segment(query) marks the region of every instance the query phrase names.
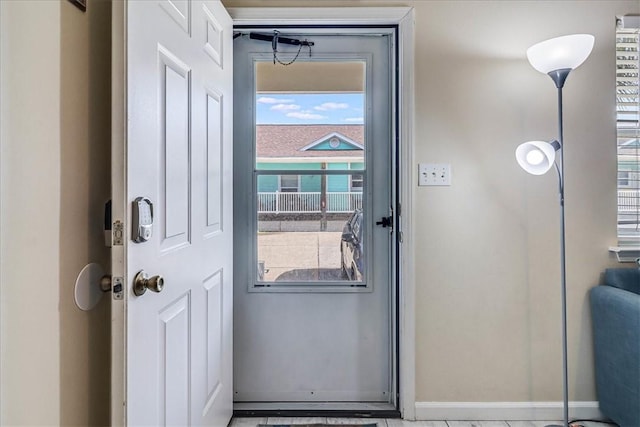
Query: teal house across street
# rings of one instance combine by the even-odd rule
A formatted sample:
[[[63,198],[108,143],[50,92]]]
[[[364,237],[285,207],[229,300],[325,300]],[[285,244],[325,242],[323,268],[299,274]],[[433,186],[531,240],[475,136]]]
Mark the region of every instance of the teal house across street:
[[[364,181],[364,125],[256,125],[256,156],[258,212],[266,214],[301,213],[346,213],[362,207],[362,193]],[[333,175],[319,171],[336,171]]]

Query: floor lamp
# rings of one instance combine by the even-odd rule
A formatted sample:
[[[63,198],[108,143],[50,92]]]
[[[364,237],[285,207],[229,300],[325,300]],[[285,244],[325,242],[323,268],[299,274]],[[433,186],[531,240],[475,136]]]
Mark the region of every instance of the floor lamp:
[[[568,410],[568,380],[567,357],[567,319],[566,288],[565,227],[564,188],[563,121],[562,89],[569,73],[583,63],[591,53],[594,43],[594,36],[586,34],[576,34],[550,39],[539,43],[527,49],[527,57],[531,65],[537,70],[550,76],[557,88],[558,110],[558,139],[550,142],[544,141],[527,141],[516,148],[516,158],[519,165],[527,172],[534,175],[540,175],[544,174],[555,165],[558,178],[559,188],[561,239],[561,288],[562,322],[563,387],[563,403],[564,427],[569,427]],[[556,158],[556,152],[559,152],[559,162]]]

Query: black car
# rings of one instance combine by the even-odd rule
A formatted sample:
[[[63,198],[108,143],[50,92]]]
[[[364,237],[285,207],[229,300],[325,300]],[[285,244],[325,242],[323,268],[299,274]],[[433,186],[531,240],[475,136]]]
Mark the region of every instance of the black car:
[[[358,281],[362,280],[364,270],[363,241],[363,213],[361,209],[356,209],[349,218],[343,228],[341,239],[341,267],[343,277],[351,280]]]

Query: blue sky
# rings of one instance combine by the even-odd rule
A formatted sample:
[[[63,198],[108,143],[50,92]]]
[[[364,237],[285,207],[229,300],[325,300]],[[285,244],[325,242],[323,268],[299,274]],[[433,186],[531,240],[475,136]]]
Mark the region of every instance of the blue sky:
[[[257,124],[362,124],[364,115],[364,94],[343,93],[303,94],[296,93],[294,94],[258,94],[256,100],[256,116]]]

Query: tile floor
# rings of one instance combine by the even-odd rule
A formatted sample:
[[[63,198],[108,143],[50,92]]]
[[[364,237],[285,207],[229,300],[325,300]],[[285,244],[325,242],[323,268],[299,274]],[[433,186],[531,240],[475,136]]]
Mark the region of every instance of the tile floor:
[[[342,424],[366,424],[377,423],[379,427],[544,427],[549,424],[554,423],[549,421],[412,421],[414,422],[397,419],[373,419],[357,418],[353,419],[347,418],[324,418],[320,417],[308,418],[302,418],[256,417],[254,418],[233,418],[229,427],[255,427],[259,424],[318,424],[322,423],[339,425]],[[615,426],[611,424],[583,422],[579,424],[585,427],[600,427]],[[562,424],[562,422],[554,422],[557,424]]]

